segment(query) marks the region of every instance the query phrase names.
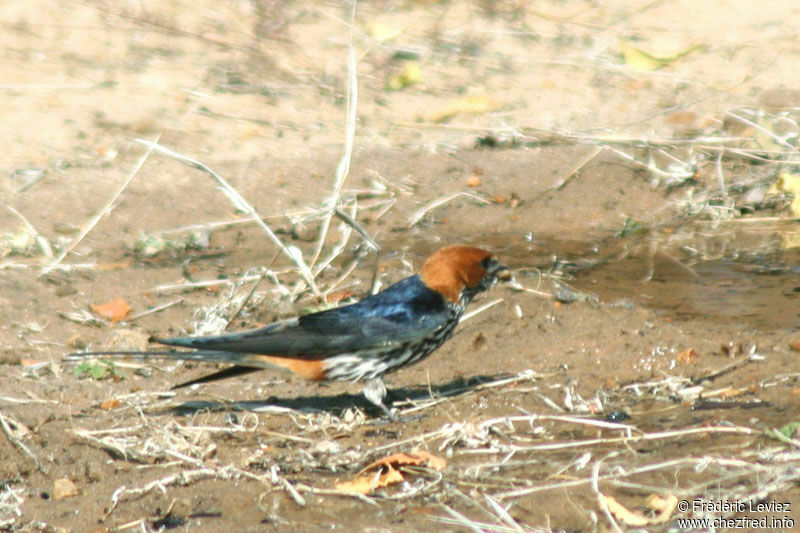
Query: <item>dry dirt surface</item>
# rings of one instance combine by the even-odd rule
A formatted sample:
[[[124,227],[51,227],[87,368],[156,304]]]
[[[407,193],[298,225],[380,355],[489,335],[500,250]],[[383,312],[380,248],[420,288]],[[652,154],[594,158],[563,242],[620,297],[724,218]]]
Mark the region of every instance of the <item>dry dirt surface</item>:
[[[328,2],[232,1],[117,2],[36,0],[1,4],[3,43],[0,245],[0,529],[11,531],[570,531],[797,530],[800,525],[800,364],[800,287],[798,267],[800,66],[797,1],[416,1]],[[317,384],[267,371],[177,390],[171,387],[223,367],[142,358],[65,360],[70,351],[159,349],[153,338],[240,330],[357,299],[410,275],[433,249],[456,242],[486,247],[513,270],[516,282],[482,294],[451,340],[426,361],[387,377],[401,422],[388,422],[360,396],[359,384]],[[233,201],[212,172],[249,203]]]

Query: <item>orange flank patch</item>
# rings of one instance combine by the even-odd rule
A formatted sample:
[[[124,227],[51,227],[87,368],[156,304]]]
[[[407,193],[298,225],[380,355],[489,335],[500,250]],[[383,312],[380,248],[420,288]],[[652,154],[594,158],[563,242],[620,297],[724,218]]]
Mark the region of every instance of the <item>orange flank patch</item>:
[[[325,379],[325,371],[321,360],[308,360],[283,357],[261,355],[257,357],[263,361],[278,368],[287,370],[298,376],[309,380],[320,381]]]

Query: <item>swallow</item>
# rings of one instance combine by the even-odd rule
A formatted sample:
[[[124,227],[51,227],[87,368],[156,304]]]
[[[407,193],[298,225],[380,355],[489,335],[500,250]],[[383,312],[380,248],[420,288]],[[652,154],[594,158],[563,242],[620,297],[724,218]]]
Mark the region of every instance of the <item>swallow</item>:
[[[157,339],[163,345],[189,349],[193,351],[135,352],[94,352],[70,354],[71,359],[100,355],[152,357],[201,362],[231,363],[232,367],[176,386],[181,387],[239,375],[263,369],[282,370],[313,381],[363,381],[365,398],[380,409],[392,420],[398,419],[383,401],[388,393],[382,376],[425,359],[451,337],[466,308],[476,295],[492,287],[498,281],[510,281],[512,272],[488,251],[475,247],[455,245],[441,248],[426,259],[418,273],[356,303],[273,323],[261,328],[236,333],[212,336]]]

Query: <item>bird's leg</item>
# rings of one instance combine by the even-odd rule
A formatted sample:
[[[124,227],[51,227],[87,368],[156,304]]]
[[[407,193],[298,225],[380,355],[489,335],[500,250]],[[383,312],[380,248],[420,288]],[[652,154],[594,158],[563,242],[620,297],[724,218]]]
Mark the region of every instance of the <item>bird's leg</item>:
[[[363,391],[365,398],[383,411],[392,422],[397,422],[398,418],[385,404],[383,400],[387,395],[387,390],[383,380],[381,377],[377,377],[366,380]]]

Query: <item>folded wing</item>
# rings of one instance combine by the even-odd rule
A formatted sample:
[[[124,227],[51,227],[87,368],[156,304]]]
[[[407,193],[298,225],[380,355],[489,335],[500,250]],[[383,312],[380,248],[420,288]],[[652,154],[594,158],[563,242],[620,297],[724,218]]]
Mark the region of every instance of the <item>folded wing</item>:
[[[309,357],[343,353],[372,348],[398,346],[431,335],[448,321],[448,312],[444,300],[440,294],[427,288],[415,275],[357,303],[271,324],[263,328],[238,333],[207,337],[188,337],[159,340],[162,344],[208,350],[281,356],[294,356],[301,355]]]

